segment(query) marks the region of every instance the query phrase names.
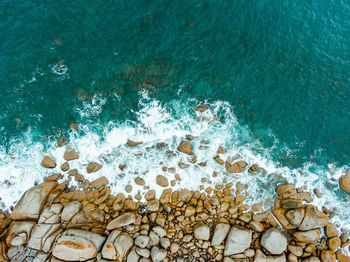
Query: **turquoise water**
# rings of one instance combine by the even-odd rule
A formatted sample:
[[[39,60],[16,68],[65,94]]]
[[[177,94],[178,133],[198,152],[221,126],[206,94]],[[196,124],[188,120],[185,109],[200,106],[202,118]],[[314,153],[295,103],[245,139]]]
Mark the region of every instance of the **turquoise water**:
[[[33,156],[35,149],[50,150],[50,143],[63,134],[74,139],[87,139],[92,133],[99,137],[96,141],[108,140],[108,134],[115,126],[120,131],[129,124],[134,128],[140,126],[149,131],[156,127],[142,121],[149,117],[155,121],[162,120],[159,125],[173,123],[166,130],[172,129],[177,139],[196,129],[194,107],[198,102],[219,103],[217,112],[222,122],[220,128],[213,125],[205,135],[213,139],[222,136],[222,142],[251,150],[252,154],[258,154],[273,162],[276,168],[286,166],[294,170],[307,168],[327,188],[336,188],[336,178],[329,187],[326,174],[339,172],[350,163],[350,2],[337,0],[298,1],[294,0],[178,1],[159,0],[105,1],[24,1],[2,0],[0,4],[0,125],[1,162],[8,172],[11,165],[8,154],[16,151],[16,157],[23,160]],[[77,132],[68,131],[69,121],[77,121],[83,127]],[[337,190],[334,196],[343,202],[347,195]],[[11,180],[23,173],[12,173]],[[330,171],[330,166],[338,171]]]

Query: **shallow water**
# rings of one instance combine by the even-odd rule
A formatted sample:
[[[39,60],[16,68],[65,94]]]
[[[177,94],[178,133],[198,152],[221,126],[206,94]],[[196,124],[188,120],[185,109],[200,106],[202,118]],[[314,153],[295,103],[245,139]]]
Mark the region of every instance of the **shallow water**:
[[[338,190],[337,180],[350,162],[350,100],[350,3],[346,1],[313,1],[309,3],[291,0],[281,2],[272,0],[248,1],[140,1],[82,1],[66,2],[6,1],[0,3],[0,88],[1,95],[0,108],[0,191],[5,205],[10,206],[35,181],[40,182],[47,171],[40,167],[40,160],[47,151],[61,163],[63,151],[53,145],[59,135],[69,136],[71,145],[77,149],[82,157],[82,165],[98,160],[105,166],[98,174],[88,176],[106,175],[113,183],[115,191],[121,190],[135,176],[135,172],[143,173],[147,171],[150,181],[160,172],[162,165],[175,165],[183,155],[170,160],[165,152],[147,151],[147,147],[162,141],[174,150],[185,135],[191,133],[199,136],[194,142],[198,158],[208,161],[207,167],[192,166],[187,170],[182,170],[184,179],[178,186],[196,187],[202,176],[210,176],[213,170],[220,172],[216,182],[220,181],[226,176],[212,158],[219,144],[224,144],[229,150],[227,157],[238,153],[250,163],[257,163],[269,172],[253,177],[249,173],[227,179],[249,182],[252,193],[259,190],[269,197],[273,192],[273,183],[287,181],[319,188],[325,197],[321,201],[327,201],[338,208],[338,220],[342,225],[350,214],[345,204],[350,195]],[[193,107],[201,102],[211,103],[211,113],[220,116],[220,122],[197,122]],[[139,148],[124,150],[127,137],[146,142]],[[78,132],[68,131],[68,123],[73,120],[81,124]],[[202,139],[209,139],[208,150],[198,150]],[[130,167],[122,174],[117,166],[125,162]]]

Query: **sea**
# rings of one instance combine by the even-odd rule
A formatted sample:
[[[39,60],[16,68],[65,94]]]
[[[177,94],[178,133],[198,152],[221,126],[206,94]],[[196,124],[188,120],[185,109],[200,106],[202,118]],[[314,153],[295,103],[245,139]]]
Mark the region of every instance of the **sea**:
[[[163,167],[175,167],[182,179],[175,187],[180,188],[198,189],[202,178],[207,178],[206,187],[228,182],[248,183],[247,201],[253,203],[274,197],[275,185],[281,183],[293,183],[311,192],[317,188],[324,196],[320,199],[315,197],[312,203],[337,211],[334,220],[337,226],[350,229],[350,194],[339,189],[338,180],[349,168],[350,158],[350,0],[318,0],[308,1],[286,0],[236,0],[232,1],[212,0],[118,0],[33,1],[0,0],[0,200],[2,208],[11,208],[25,191],[48,175],[59,172],[65,147],[56,147],[57,137],[66,136],[70,146],[79,153],[81,159],[70,162],[71,166],[91,180],[105,175],[110,181],[112,193],[125,192],[125,185],[132,184],[134,194],[144,190],[133,182],[136,176],[143,176],[147,184],[161,192],[155,181],[156,174],[165,174],[171,181],[174,175]],[[245,171],[239,174],[230,174],[213,159],[219,146],[227,148],[224,159],[242,157],[249,165],[256,164],[264,170],[255,174]],[[175,150],[187,134],[195,137],[191,142],[198,161],[184,169],[178,167],[179,162],[189,162],[188,156]],[[51,155],[58,163],[54,170],[42,168],[40,162],[44,155]],[[96,173],[86,174],[86,165],[92,161],[101,163],[104,167]],[[127,147],[127,139],[144,142],[136,147]],[[207,105],[208,109],[204,112],[194,110],[197,105]],[[80,126],[77,131],[68,127],[72,120]],[[165,143],[163,148],[157,148],[157,143]],[[206,161],[206,167],[197,164]],[[119,165],[127,165],[123,171]]]

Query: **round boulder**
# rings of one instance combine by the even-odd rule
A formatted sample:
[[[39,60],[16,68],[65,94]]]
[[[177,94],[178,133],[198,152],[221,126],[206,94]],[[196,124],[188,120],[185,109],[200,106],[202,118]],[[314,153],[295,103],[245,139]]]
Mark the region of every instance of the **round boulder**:
[[[271,254],[276,255],[278,255],[285,251],[287,247],[287,239],[278,229],[272,228],[271,228],[264,233],[261,240],[261,245],[268,250]]]

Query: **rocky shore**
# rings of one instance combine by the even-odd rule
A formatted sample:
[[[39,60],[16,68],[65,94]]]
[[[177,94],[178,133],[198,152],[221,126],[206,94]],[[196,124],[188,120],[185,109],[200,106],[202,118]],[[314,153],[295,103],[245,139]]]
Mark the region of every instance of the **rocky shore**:
[[[275,186],[276,196],[273,207],[269,209],[261,203],[246,205],[244,193],[248,185],[227,183],[206,188],[202,185],[198,185],[199,191],[191,191],[187,189],[172,190],[173,183],[166,176],[158,175],[155,182],[165,189],[157,199],[155,190],[149,189],[142,177],[135,177],[135,183],[144,186],[145,193],[136,195],[112,194],[105,176],[89,182],[75,169],[69,169],[69,162],[80,157],[73,149],[68,148],[63,156],[66,161],[60,168],[69,174],[69,178],[77,183],[72,187],[68,181],[61,181],[62,174],[54,174],[45,178],[44,182],[29,189],[10,212],[4,211],[0,212],[0,261],[126,261],[131,262],[170,261],[281,262],[285,261],[326,262],[338,261],[350,262],[348,255],[350,240],[347,233],[330,222],[333,213],[324,208],[311,205],[312,195],[303,188],[297,188],[292,184],[280,184]],[[256,165],[249,166],[244,160],[223,161],[219,156],[225,149],[220,147],[214,159],[221,165],[225,165],[228,172],[238,173],[247,168],[253,173],[259,169]],[[190,141],[183,141],[177,149],[184,154],[193,155]],[[40,164],[47,168],[55,168],[57,163],[47,155]],[[96,172],[104,167],[93,161],[87,167],[87,173]],[[349,173],[341,178],[340,187],[345,190],[349,189]],[[128,140],[128,146],[137,146],[140,142]],[[127,185],[126,192],[131,192],[131,185]],[[315,194],[320,197],[321,193],[315,190]],[[181,178],[175,173],[175,180]]]

